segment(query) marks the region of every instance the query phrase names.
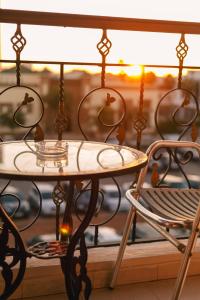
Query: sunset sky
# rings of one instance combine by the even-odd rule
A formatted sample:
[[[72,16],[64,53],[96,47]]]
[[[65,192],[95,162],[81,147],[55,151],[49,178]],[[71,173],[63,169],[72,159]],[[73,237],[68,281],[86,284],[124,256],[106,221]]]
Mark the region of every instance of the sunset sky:
[[[127,17],[155,19],[200,22],[200,0],[170,0],[166,1],[156,0],[142,0],[138,1],[128,0],[75,0],[56,0],[47,0],[43,1],[39,0],[0,0],[1,8],[16,9],[72,13]],[[52,60],[100,62],[102,58],[95,47],[101,37],[101,30],[92,29],[44,27],[23,25],[22,28],[23,33],[27,40],[27,44],[22,54],[22,59],[35,60]],[[109,62],[116,63],[121,59],[126,63],[135,64],[154,64],[177,65],[178,61],[175,49],[181,36],[174,34],[163,34],[139,32],[117,31],[108,31],[108,35],[111,40],[113,45],[107,59]],[[3,24],[1,27],[1,40],[2,58],[7,59],[14,59],[15,55],[10,42],[10,37],[14,34],[16,26],[14,25]],[[200,66],[200,36],[194,35],[186,35],[186,41],[189,46],[189,50],[188,55],[185,60],[185,65],[196,65]],[[135,69],[127,68],[127,73],[131,75],[137,72],[138,66]],[[90,71],[98,71],[98,68],[89,68]],[[114,72],[119,72],[119,68],[110,70]],[[170,70],[164,70],[163,73],[168,73]]]

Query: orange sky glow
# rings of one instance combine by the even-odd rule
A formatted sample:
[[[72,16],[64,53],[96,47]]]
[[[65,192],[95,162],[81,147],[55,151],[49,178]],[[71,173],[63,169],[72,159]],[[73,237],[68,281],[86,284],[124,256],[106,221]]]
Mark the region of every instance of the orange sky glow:
[[[78,0],[74,1],[70,0],[57,0],[56,2],[52,0],[41,1],[35,0],[0,0],[1,8],[30,10],[37,11],[44,11],[113,16],[154,19],[190,21],[199,21],[200,2],[195,0],[186,1],[186,0],[167,1],[166,3],[159,0],[141,0],[138,2],[127,0],[122,1],[116,0],[109,0],[109,6],[106,0]],[[167,34],[139,32],[121,31],[108,30],[108,36],[112,42],[112,46],[106,62],[113,63],[121,61],[127,64],[131,64],[131,67],[107,67],[107,72],[111,72],[117,74],[124,72],[129,76],[138,76],[142,73],[140,65],[164,65],[167,67],[160,69],[145,68],[146,72],[152,71],[158,76],[164,76],[169,73],[176,77],[179,70],[175,69],[167,68],[168,65],[178,66],[178,61],[175,50],[180,38],[180,34]],[[93,29],[69,28],[22,25],[22,31],[27,40],[27,44],[24,49],[21,56],[21,60],[60,61],[93,62],[101,62],[101,56],[96,47],[101,38],[102,30]],[[15,55],[10,40],[16,29],[16,25],[12,24],[1,24],[1,53],[2,59],[15,59]],[[188,54],[184,61],[184,65],[195,66],[200,66],[199,56],[200,50],[200,37],[197,35],[186,35],[186,41],[189,46]],[[65,66],[65,72],[74,69],[83,69],[89,72],[96,73],[101,71],[100,67],[82,66]],[[33,68],[39,70],[47,67],[54,72],[59,72],[59,65],[34,65]]]

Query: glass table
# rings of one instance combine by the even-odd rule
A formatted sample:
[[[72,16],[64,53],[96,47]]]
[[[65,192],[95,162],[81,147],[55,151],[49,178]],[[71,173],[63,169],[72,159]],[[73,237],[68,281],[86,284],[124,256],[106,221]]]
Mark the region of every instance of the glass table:
[[[43,259],[60,258],[62,270],[65,277],[66,291],[69,299],[74,300],[79,299],[79,294],[83,288],[84,299],[89,299],[91,292],[91,282],[87,274],[86,264],[87,262],[87,248],[85,243],[84,232],[90,223],[95,211],[98,197],[99,185],[99,179],[103,178],[131,173],[138,171],[147,163],[147,158],[146,154],[132,148],[128,147],[97,142],[64,140],[60,141],[52,140],[37,142],[24,140],[26,141],[1,142],[0,147],[0,178],[9,180],[7,185],[1,190],[0,198],[9,184],[10,180],[51,181],[57,182],[52,195],[52,199],[56,206],[56,240],[51,242],[42,242],[27,248],[25,247],[19,232],[15,224],[5,210],[0,206],[1,225],[0,240],[0,250],[1,254],[0,265],[2,269],[2,274],[5,285],[4,290],[1,295],[1,299],[7,299],[16,289],[22,281],[25,271],[27,258],[34,256]],[[72,214],[71,209],[74,192],[74,187],[77,181],[90,180],[91,184],[91,192],[89,205],[84,217],[81,222],[79,227],[74,231],[73,227]],[[59,213],[60,205],[65,200],[65,211],[62,224],[59,223]],[[67,198],[61,184],[64,180],[69,182],[69,194]],[[13,276],[13,268],[18,264],[18,270],[16,276]],[[9,239],[11,235],[14,240],[14,247],[9,245]],[[7,261],[7,256],[11,256],[11,260]],[[77,257],[77,251],[77,247],[79,255]]]

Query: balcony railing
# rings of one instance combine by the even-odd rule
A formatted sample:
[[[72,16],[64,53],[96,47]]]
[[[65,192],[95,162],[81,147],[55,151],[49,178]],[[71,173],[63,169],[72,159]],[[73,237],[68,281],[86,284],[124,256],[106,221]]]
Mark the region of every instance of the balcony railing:
[[[44,105],[41,95],[31,87],[23,84],[23,64],[46,65],[59,65],[60,71],[59,76],[55,78],[49,78],[50,85],[56,82],[58,86],[57,99],[57,112],[54,116],[55,122],[55,130],[58,139],[62,139],[65,135],[69,138],[74,133],[81,135],[86,140],[98,138],[106,142],[111,140],[120,144],[126,143],[139,149],[144,149],[151,140],[156,138],[167,139],[166,127],[170,127],[176,134],[176,139],[190,139],[194,141],[198,140],[199,108],[199,86],[197,81],[192,86],[183,80],[183,70],[199,70],[200,66],[185,66],[184,61],[188,51],[188,46],[186,41],[185,34],[200,34],[200,23],[151,20],[66,14],[12,10],[0,9],[0,23],[16,23],[16,30],[11,37],[6,37],[10,40],[17,59],[1,59],[0,64],[15,64],[15,82],[1,91],[1,97],[9,98],[9,92],[14,93],[21,89],[21,94],[25,96],[22,104],[18,103],[13,112],[13,123],[21,128],[16,134],[24,139],[33,138],[40,140],[44,135],[48,116],[45,115],[45,110],[48,103]],[[161,33],[180,33],[180,40],[176,48],[178,65],[157,65],[153,64],[142,65],[140,79],[136,81],[127,79],[121,74],[118,85],[120,93],[117,86],[112,87],[112,77],[107,72],[108,67],[121,67],[126,68],[133,65],[115,62],[111,63],[106,60],[112,48],[112,42],[109,37],[109,30],[152,32]],[[98,29],[102,29],[102,36],[98,44],[93,46],[98,48],[100,62],[78,61],[21,60],[21,55],[28,42],[23,34],[22,28],[23,24],[46,26]],[[81,66],[85,67],[92,66],[100,67],[101,72],[96,78],[100,77],[100,84],[91,83],[88,91],[87,77],[83,83],[84,91],[77,96],[79,103],[73,102],[68,110],[66,99],[67,81],[64,70],[69,65],[74,67]],[[154,85],[153,81],[148,82],[146,73],[153,68],[163,68],[176,69],[178,74],[177,78],[172,78],[159,85],[155,100],[153,95],[151,99],[146,99],[146,90]],[[118,202],[114,210],[110,214],[94,223],[95,230],[94,245],[98,246],[98,238],[99,226],[110,224],[118,214],[122,199],[120,186],[116,178],[112,178],[111,182],[118,194]],[[78,209],[78,203],[90,190],[90,183],[76,182],[77,193],[74,202],[74,216],[81,219]],[[135,95],[138,100],[134,102],[134,106],[123,94],[122,87],[132,85],[136,90]],[[160,183],[162,182],[173,168],[171,153],[167,153],[167,160]],[[185,160],[176,161],[177,169],[189,185],[191,184],[183,167]],[[152,179],[158,174],[158,161],[160,157],[155,157]],[[20,121],[19,111],[27,105],[27,109],[23,111],[25,120]],[[96,217],[100,216],[103,203],[106,199],[102,200],[96,212]],[[33,93],[37,99],[36,104],[31,102]],[[96,98],[98,103],[91,108],[91,104]],[[137,174],[130,184],[135,185]],[[29,226],[38,220],[39,213]],[[149,141],[145,142],[148,136],[152,136]],[[1,140],[4,141],[2,128]],[[131,238],[135,240],[135,233]],[[92,121],[86,123],[86,119]],[[1,70],[3,75],[5,70]],[[157,98],[160,93],[160,99]]]

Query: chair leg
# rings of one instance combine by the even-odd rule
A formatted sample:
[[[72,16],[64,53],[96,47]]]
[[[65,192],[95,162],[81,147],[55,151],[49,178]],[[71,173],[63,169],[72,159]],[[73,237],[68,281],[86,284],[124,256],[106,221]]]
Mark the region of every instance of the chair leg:
[[[110,288],[114,288],[117,278],[118,274],[121,264],[124,253],[129,235],[134,216],[135,216],[135,209],[133,208],[131,208],[128,215],[125,226],[122,239],[120,245],[117,257],[114,268],[113,267],[113,272],[110,285]]]
[[[198,231],[196,227],[195,229],[193,229],[192,233],[188,241],[188,243],[184,253],[183,256],[178,276],[176,281],[175,286],[173,293],[172,300],[179,300],[181,295],[187,274],[192,254],[193,249],[194,249],[199,232],[199,229]]]

